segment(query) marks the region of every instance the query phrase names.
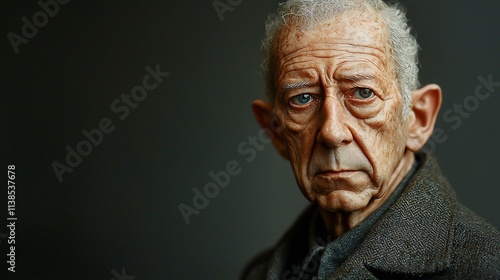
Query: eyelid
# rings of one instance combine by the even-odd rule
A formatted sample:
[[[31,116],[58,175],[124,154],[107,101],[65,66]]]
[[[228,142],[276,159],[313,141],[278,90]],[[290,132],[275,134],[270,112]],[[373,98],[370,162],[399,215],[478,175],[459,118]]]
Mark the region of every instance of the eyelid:
[[[310,105],[311,103],[318,102],[318,103],[321,102],[321,98],[320,98],[315,94],[308,92],[303,92],[305,93],[301,93],[295,94],[290,96],[286,102],[286,103],[292,105],[290,106],[303,107]],[[293,99],[298,97],[302,95],[309,95],[311,99],[310,102],[301,105],[297,104],[294,104],[292,101]]]
[[[372,91],[373,95],[383,100],[378,91],[371,87],[367,86],[357,86],[352,88],[347,91],[347,95],[345,96],[352,96],[355,92],[356,91],[362,89],[370,89],[368,90]]]
[[[288,99],[291,103],[291,101],[304,95],[309,95],[313,101],[314,97],[313,94],[305,92],[306,93],[299,93],[291,95],[290,96]]]
[[[281,97],[283,101],[287,102],[287,101],[296,96],[303,94],[308,94],[314,97],[315,96],[317,95],[316,91],[318,90],[312,87],[301,87],[299,88],[291,88],[283,90],[282,93]]]
[[[355,93],[361,91],[367,90],[370,91],[374,96],[375,94],[375,93],[372,89],[363,87],[361,87],[356,89],[352,92]]]

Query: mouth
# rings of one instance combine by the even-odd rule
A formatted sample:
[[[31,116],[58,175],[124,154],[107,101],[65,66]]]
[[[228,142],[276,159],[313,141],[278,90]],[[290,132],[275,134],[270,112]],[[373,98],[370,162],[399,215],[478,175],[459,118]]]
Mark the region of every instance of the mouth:
[[[314,186],[315,192],[322,195],[326,195],[334,191],[351,191],[356,188],[352,184],[354,180],[357,170],[327,170],[316,173],[314,181]]]
[[[325,170],[327,171],[322,171],[317,173],[316,176],[317,176],[322,179],[331,180],[336,180],[348,178],[355,174],[358,171],[354,170],[337,170],[339,171],[332,170]]]

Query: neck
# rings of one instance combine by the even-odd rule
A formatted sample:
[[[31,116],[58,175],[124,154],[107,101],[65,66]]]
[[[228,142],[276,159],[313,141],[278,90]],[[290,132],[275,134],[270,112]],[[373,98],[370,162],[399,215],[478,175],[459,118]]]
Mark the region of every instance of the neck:
[[[411,169],[414,162],[414,152],[407,150],[392,175],[389,181],[386,193],[379,197],[371,199],[367,206],[359,210],[352,212],[328,212],[321,209],[320,211],[322,219],[328,232],[335,237],[338,237],[355,227],[369,216],[384,203]]]

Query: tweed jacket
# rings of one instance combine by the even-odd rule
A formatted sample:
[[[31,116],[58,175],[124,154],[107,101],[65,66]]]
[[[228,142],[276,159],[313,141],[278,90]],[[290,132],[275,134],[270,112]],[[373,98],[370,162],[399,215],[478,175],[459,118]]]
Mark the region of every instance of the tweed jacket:
[[[425,154],[420,154],[421,159],[417,171],[400,197],[375,224],[354,251],[331,276],[319,279],[495,279],[500,279],[500,233],[492,226],[459,203],[453,191],[444,177],[435,159]],[[242,279],[250,280],[261,279],[300,279],[290,274],[290,264],[296,251],[304,252],[309,221],[316,210],[316,206],[311,206],[304,212],[276,246],[260,255],[249,264],[242,275]]]

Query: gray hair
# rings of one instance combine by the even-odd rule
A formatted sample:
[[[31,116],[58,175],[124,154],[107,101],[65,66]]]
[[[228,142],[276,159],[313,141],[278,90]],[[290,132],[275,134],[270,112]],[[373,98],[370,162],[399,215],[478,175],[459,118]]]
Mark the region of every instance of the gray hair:
[[[412,91],[418,88],[420,85],[418,78],[418,53],[419,47],[417,42],[410,31],[405,13],[400,5],[388,5],[381,0],[290,0],[280,4],[276,14],[270,16],[266,24],[266,34],[263,43],[264,57],[262,65],[266,82],[266,86],[267,96],[274,102],[275,92],[274,78],[275,64],[274,51],[277,41],[277,35],[282,27],[290,23],[298,23],[304,28],[311,28],[321,22],[332,18],[336,15],[352,10],[357,10],[370,9],[376,12],[386,24],[390,42],[398,87],[403,99],[403,116],[406,117],[410,109]]]

